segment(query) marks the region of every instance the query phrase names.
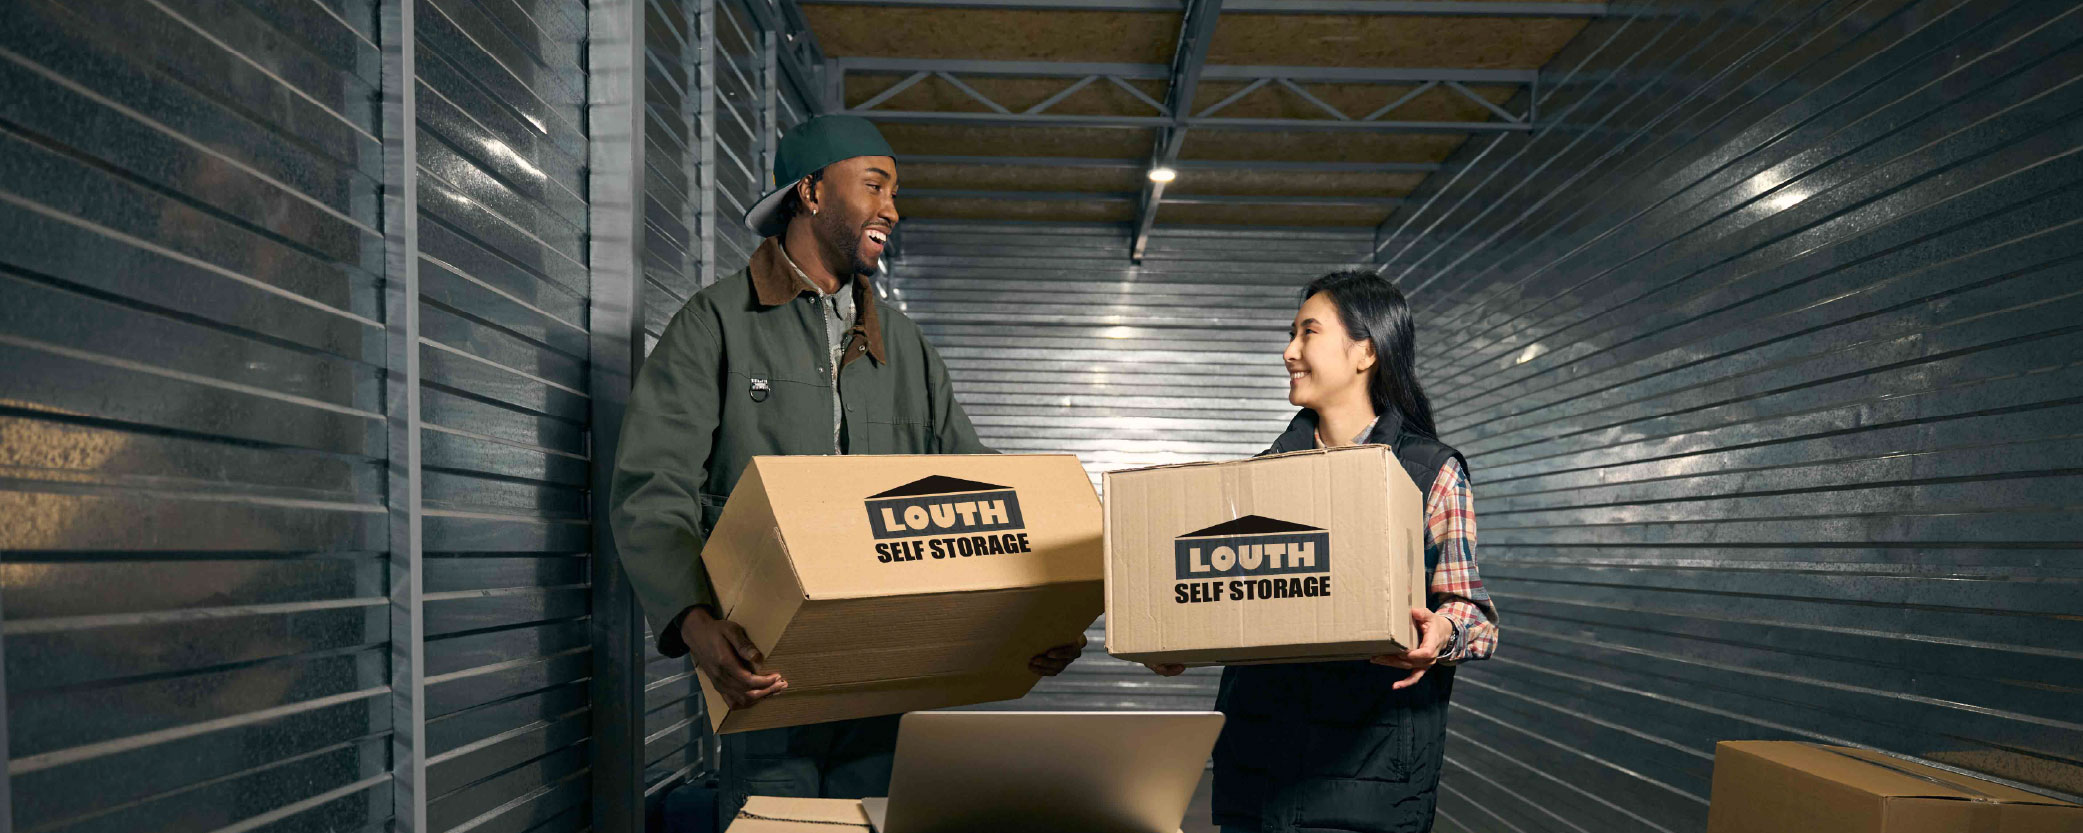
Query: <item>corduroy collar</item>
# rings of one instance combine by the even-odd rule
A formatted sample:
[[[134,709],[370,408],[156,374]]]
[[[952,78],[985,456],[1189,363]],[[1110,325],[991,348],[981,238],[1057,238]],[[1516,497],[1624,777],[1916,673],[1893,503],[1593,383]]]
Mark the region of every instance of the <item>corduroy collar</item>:
[[[805,291],[792,272],[781,246],[781,237],[772,237],[764,240],[754,253],[748,265],[758,304],[769,307],[778,306],[792,301]],[[885,363],[878,311],[874,302],[875,296],[868,276],[856,274],[850,282],[854,298],[855,320],[847,336],[847,347],[841,362],[841,367],[863,354],[870,356],[877,364]]]

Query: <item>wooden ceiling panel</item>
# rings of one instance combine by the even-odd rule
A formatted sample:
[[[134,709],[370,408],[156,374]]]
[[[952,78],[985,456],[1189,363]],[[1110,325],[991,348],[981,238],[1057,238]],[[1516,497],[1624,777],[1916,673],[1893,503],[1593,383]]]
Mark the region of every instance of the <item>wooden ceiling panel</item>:
[[[1222,17],[1211,46],[1209,64],[1280,65],[1366,67],[1444,67],[1500,69],[1538,69],[1588,24],[1586,20],[1561,18],[1471,17],[1440,17],[1389,15],[1231,15]]]
[[[975,59],[1168,63],[1177,39],[1180,13],[950,9],[807,5],[802,9],[824,53],[830,57],[895,57],[929,59]]]
[[[950,60],[1169,63],[1181,20],[1179,13],[925,8],[811,4],[803,8],[827,56]],[[1210,66],[1289,66],[1533,70],[1547,64],[1588,22],[1573,18],[1376,15],[1235,14],[1221,16],[1207,61]],[[967,163],[907,163],[901,172],[900,207],[906,217],[1134,223],[1137,207],[1133,200],[990,199],[920,196],[915,191],[1136,193],[1145,185],[1140,166],[1082,167],[992,165]],[[1208,127],[1189,130],[1180,159],[1241,162],[1440,163],[1471,137],[1467,134],[1346,130],[1247,130]],[[1153,129],[887,122],[879,125],[901,157],[927,156],[1149,159],[1156,136]],[[1422,183],[1424,173],[1373,171],[1345,173],[1255,169],[1196,169],[1188,166],[1169,190],[1175,196],[1392,198],[1408,195]],[[1308,83],[1301,94],[1280,84],[1265,85],[1212,114],[1216,118],[1336,120],[1316,99],[1356,121],[1418,89],[1416,84]],[[1168,203],[1159,211],[1158,225],[1365,226],[1382,223],[1392,211],[1388,205]],[[1397,122],[1492,122],[1500,119],[1483,101],[1502,108],[1525,88],[1520,83],[1468,86],[1479,102],[1441,84],[1416,95],[1380,118]],[[1152,105],[1110,81],[1098,79],[1051,104],[1050,115],[1152,116]],[[1016,114],[1064,92],[1075,78],[1010,78],[959,74],[961,82]],[[928,77],[877,105],[881,110],[977,113],[992,109],[944,78]],[[908,77],[905,72],[847,73],[842,97],[855,108]],[[1204,81],[1196,96],[1197,112],[1241,90],[1246,81]],[[1163,100],[1168,85],[1158,79],[1129,82],[1150,99]]]

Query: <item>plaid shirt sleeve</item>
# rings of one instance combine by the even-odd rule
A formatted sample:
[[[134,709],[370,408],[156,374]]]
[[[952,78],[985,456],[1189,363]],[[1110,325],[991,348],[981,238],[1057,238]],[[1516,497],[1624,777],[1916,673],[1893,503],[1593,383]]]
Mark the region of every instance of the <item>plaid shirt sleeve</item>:
[[[1451,458],[1440,470],[1426,499],[1428,560],[1437,564],[1430,578],[1429,594],[1434,611],[1452,622],[1456,628],[1458,649],[1451,646],[1441,662],[1454,663],[1488,658],[1496,648],[1498,614],[1480,576],[1476,559],[1476,527],[1471,486],[1460,461]]]

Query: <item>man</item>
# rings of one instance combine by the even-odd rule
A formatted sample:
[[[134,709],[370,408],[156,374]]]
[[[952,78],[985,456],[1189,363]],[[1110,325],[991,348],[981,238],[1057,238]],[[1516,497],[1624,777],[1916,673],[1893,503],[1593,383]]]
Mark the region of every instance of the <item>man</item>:
[[[612,487],[612,521],[620,556],[665,656],[691,655],[704,676],[734,708],[751,706],[788,688],[785,678],[761,670],[762,657],[737,624],[721,618],[698,553],[750,458],[755,455],[989,453],[954,397],[946,368],[913,321],[878,304],[869,282],[899,217],[894,204],[898,171],[891,149],[873,125],[854,116],[822,116],[799,125],[781,139],[773,168],[778,187],[749,210],[746,223],[764,238],[746,268],[700,291],[677,313],[638,374],[623,427]],[[887,794],[898,717],[888,716],[723,736],[721,812],[727,822],[750,794],[853,799]],[[1041,675],[1060,674],[1083,646],[1083,637],[1031,659],[1030,669]]]

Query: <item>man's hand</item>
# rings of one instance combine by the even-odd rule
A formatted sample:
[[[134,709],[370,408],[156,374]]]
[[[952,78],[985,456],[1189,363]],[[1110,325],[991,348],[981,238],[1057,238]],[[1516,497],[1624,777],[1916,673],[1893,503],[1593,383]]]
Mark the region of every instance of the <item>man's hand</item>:
[[[725,619],[716,619],[704,608],[696,607],[681,620],[681,635],[696,665],[732,708],[744,708],[787,688],[787,683],[780,675],[759,673],[759,665],[764,659],[740,625]]]
[[[1157,664],[1143,663],[1146,668],[1159,676],[1172,677],[1180,675],[1186,670],[1186,666],[1182,664],[1162,663]]]
[[[1056,676],[1066,669],[1071,662],[1078,658],[1088,641],[1084,634],[1080,633],[1076,641],[1053,647],[1031,658],[1029,667],[1032,672],[1040,676]]]
[[[1453,623],[1424,607],[1413,607],[1411,614],[1420,636],[1420,646],[1403,654],[1386,654],[1373,657],[1369,661],[1379,665],[1413,670],[1409,676],[1393,684],[1392,689],[1404,689],[1419,682],[1429,668],[1436,664],[1440,655],[1453,635]]]

